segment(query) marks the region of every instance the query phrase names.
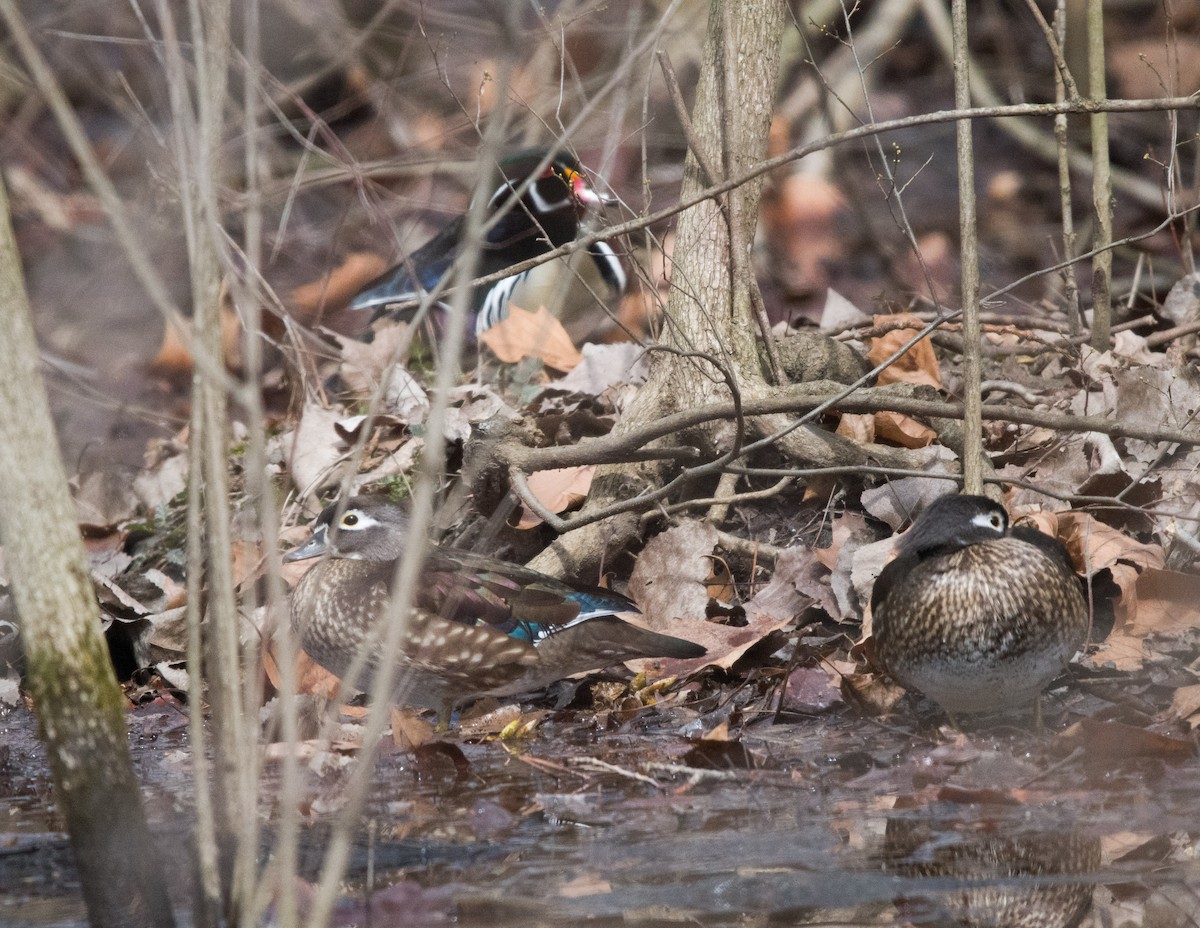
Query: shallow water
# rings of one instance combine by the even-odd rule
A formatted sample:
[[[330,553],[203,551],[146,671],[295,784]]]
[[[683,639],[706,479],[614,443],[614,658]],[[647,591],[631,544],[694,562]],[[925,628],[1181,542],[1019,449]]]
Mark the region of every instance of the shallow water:
[[[617,731],[594,731],[570,717],[545,723],[517,754],[497,742],[437,744],[413,755],[385,748],[334,922],[341,924],[508,926],[796,924],[881,925],[1189,925],[1198,923],[1196,839],[1200,834],[1200,784],[1194,752],[1167,760],[1151,756],[1097,757],[1055,734],[1001,728],[961,734],[945,729],[917,731],[913,721],[895,717],[888,726],[853,716],[748,725],[739,742],[695,742],[672,731],[679,718],[668,713],[635,720]],[[0,924],[16,926],[84,925],[84,913],[29,712],[17,709],[4,718],[0,792],[5,825],[0,840]],[[131,712],[131,745],[177,900],[186,901],[188,761],[186,730],[167,714]],[[315,777],[306,785],[302,878],[314,881],[345,773],[345,767]],[[269,766],[263,795],[273,793]]]

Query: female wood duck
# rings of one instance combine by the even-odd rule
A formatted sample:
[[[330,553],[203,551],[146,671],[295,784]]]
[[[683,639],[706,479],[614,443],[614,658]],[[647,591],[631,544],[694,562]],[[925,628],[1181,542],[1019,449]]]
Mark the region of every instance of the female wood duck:
[[[904,686],[922,692],[952,715],[1038,706],[1039,695],[1085,642],[1089,626],[1088,609],[1064,545],[1032,527],[1010,528],[1005,508],[983,496],[954,495],[939,498],[925,509],[898,545],[898,556],[885,567],[874,584],[871,603],[875,650],[886,670]]]
[[[495,187],[488,201],[488,217],[505,208],[505,214],[485,232],[476,276],[487,276],[573,241],[579,233],[581,221],[589,208],[607,201],[590,187],[576,158],[559,152],[532,182],[516,204],[511,203],[515,193],[546,158],[544,151],[528,151],[512,156],[499,164]],[[392,312],[393,308],[433,289],[450,268],[464,247],[466,216],[460,215],[408,258],[369,283],[350,303],[352,309],[373,309],[372,322],[384,315],[402,317],[414,310]],[[469,306],[475,337],[507,317],[513,292],[532,273],[528,270],[473,289]],[[627,278],[619,260],[610,245],[599,241],[587,249],[612,297],[623,291]]]
[[[634,658],[655,657],[696,658],[707,649],[682,639],[653,632],[619,619],[614,613],[638,612],[637,606],[625,597],[601,588],[574,587],[526,567],[470,553],[431,546],[423,567],[409,623],[399,649],[395,703],[438,708],[445,723],[454,704],[482,695],[511,695],[533,691],[572,674],[599,669]],[[383,496],[360,496],[326,507],[314,523],[309,541],[284,556],[289,561],[329,555],[303,575],[292,594],[291,617],[303,649],[317,662],[338,676],[344,676],[359,653],[379,650],[397,564],[410,540],[407,510]],[[370,657],[354,685],[367,690],[377,665]]]

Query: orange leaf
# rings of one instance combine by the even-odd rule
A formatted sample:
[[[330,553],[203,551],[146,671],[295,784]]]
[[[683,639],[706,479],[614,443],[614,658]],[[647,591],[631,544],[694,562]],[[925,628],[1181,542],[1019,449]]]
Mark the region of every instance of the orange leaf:
[[[887,368],[880,372],[877,383],[881,385],[892,382],[902,382],[928,385],[937,388],[942,386],[939,367],[931,342],[927,336],[912,347]],[[911,322],[911,328],[896,329],[872,340],[866,359],[874,366],[879,364],[897,351],[925,325],[918,318],[910,314],[876,315],[873,320],[874,325],[879,326],[898,321]]]
[[[330,699],[337,697],[341,680],[317,664],[304,651],[297,651],[295,676],[297,687],[297,692],[301,694],[318,694]],[[281,688],[281,676],[277,661],[271,649],[267,648],[262,652],[263,668],[268,680],[277,691]]]
[[[547,366],[560,371],[570,371],[581,361],[581,355],[560,322],[543,306],[536,312],[530,312],[513,305],[507,319],[489,329],[480,336],[480,340],[504,363],[515,363],[527,357],[540,358]]]
[[[843,414],[840,418],[836,431],[837,434],[860,443],[867,443],[875,441],[875,417],[870,414]]]
[[[353,253],[342,264],[318,280],[295,288],[287,297],[287,306],[292,316],[305,323],[310,324],[319,319],[326,308],[339,307],[348,303],[363,286],[382,273],[387,266],[383,258],[378,255],[369,253]]]
[[[595,470],[594,464],[566,468],[538,471],[529,476],[527,483],[534,496],[551,512],[560,513],[586,499]],[[540,525],[543,520],[533,512],[523,506],[516,528],[529,529]]]
[[[931,444],[936,437],[936,433],[932,429],[907,415],[888,411],[875,413],[874,420],[874,430],[877,438],[884,439],[902,447],[911,449],[924,448]]]
[[[1177,632],[1192,628],[1200,624],[1200,576],[1155,568],[1150,568],[1141,573],[1136,582],[1136,611],[1128,616],[1131,633],[1158,634]]]
[[[1067,743],[1084,749],[1086,753],[1095,758],[1125,760],[1136,757],[1151,757],[1169,760],[1181,759],[1195,754],[1195,747],[1191,740],[1175,738],[1122,723],[1084,718],[1063,732],[1062,739]]]
[[[1076,565],[1084,567],[1089,573],[1112,567],[1119,562],[1124,562],[1140,570],[1148,568],[1162,568],[1164,561],[1161,546],[1141,543],[1105,523],[1100,522],[1087,513],[1073,511],[1058,514],[1058,535],[1068,548]]]
[[[1171,711],[1173,717],[1186,720],[1190,719],[1200,711],[1200,683],[1181,687],[1176,690],[1172,698]]]

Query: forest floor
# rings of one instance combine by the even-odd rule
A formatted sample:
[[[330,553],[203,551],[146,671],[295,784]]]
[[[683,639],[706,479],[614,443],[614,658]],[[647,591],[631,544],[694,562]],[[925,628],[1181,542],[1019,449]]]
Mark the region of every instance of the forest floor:
[[[428,718],[395,714],[359,828],[335,924],[488,925],[1014,924],[1029,911],[1045,925],[1200,925],[1200,573],[1200,452],[1184,441],[1200,408],[1194,222],[1165,212],[1166,166],[1195,128],[1146,112],[1113,117],[1114,158],[1128,180],[1116,197],[1118,328],[1112,350],[1098,354],[1075,338],[1054,264],[1061,249],[1057,169],[988,121],[975,128],[984,292],[1018,283],[987,309],[985,403],[1028,414],[985,423],[986,448],[1011,512],[1063,540],[1092,592],[1095,620],[1087,649],[1044,698],[1044,729],[1018,713],[953,727],[932,705],[889,684],[862,653],[864,603],[910,512],[945,488],[956,459],[945,429],[927,416],[828,413],[819,424],[854,440],[907,448],[924,476],[749,477],[737,489],[772,495],[734,500],[719,527],[705,518],[713,485],[676,493],[640,548],[605,566],[636,597],[648,622],[706,644],[706,659],[626,667],[559,685],[533,702],[468,707],[448,733],[433,733]],[[55,413],[117,672],[129,699],[130,747],[158,845],[169,871],[177,900],[190,895],[193,785],[184,652],[183,512],[192,368],[143,294],[45,108],[33,100],[12,108],[0,148]],[[455,24],[451,44],[427,43],[408,23],[403,94],[353,69],[321,89],[329,123],[307,123],[316,99],[289,113],[332,163],[397,162],[370,180],[306,176],[306,148],[284,131],[269,155],[267,276],[290,322],[271,324],[264,385],[268,467],[284,513],[280,542],[289,547],[338,481],[403,493],[421,450],[431,374],[418,352],[401,380],[384,373],[394,340],[359,341],[363,324],[343,308],[354,289],[465,206],[476,137],[456,98],[475,100],[489,63],[472,59],[489,33]],[[769,177],[754,258],[780,344],[813,334],[861,373],[956,297],[960,269],[952,123],[888,134],[883,141],[899,177],[887,184],[873,149],[847,150],[808,170]],[[623,249],[643,283],[591,337],[515,350],[521,360],[464,376],[451,404],[449,476],[436,528],[445,541],[525,563],[553,539],[550,529],[508,497],[479,512],[454,487],[478,424],[521,414],[557,445],[609,431],[646,373],[641,346],[657,326],[670,221]],[[85,914],[32,710],[16,688],[20,660],[10,600],[0,591],[0,924],[82,926]],[[183,229],[162,181],[175,171],[169,145],[123,101],[89,97],[89,68],[112,69],[66,39],[101,27],[57,19],[44,25],[61,73],[74,76],[80,111],[156,264],[181,302],[189,294]],[[297,892],[306,903],[361,740],[361,706],[349,705],[299,746],[280,745],[264,720],[260,802],[265,865],[281,801],[298,804],[304,824]],[[686,143],[661,88],[627,118],[649,126],[647,172],[638,139],[608,151],[609,125],[598,120],[572,139],[588,168],[601,162],[627,216],[677,199]],[[1200,84],[1200,16],[1132,2],[1112,13],[1111,96],[1161,95],[1152,77],[1170,72],[1185,93]],[[951,86],[929,31],[913,18],[868,72],[876,120],[951,107]],[[1035,99],[1054,98],[1040,31],[1001,4],[983,4],[972,31],[984,74]],[[947,326],[886,376],[941,399],[961,396],[958,330]],[[230,456],[239,529],[233,563],[241,591],[260,589],[268,548],[244,502],[247,423],[233,423]],[[825,64],[843,42],[810,29],[813,47],[783,68],[776,151],[799,142],[806,53]],[[586,495],[592,470],[580,468],[532,486],[546,508],[566,513]],[[153,101],[156,59],[132,42],[105,47],[122,58],[131,93]],[[1035,424],[1036,414],[1060,423],[1090,415],[1144,431],[1141,437]],[[626,50],[618,31],[586,32],[587,18],[571,25],[606,63]],[[279,797],[280,756],[293,749],[305,760],[301,795]],[[390,384],[382,414],[361,437],[361,410],[379,382]],[[697,23],[687,22],[671,54],[685,77]],[[895,187],[914,223],[910,244],[895,221]],[[246,640],[264,636],[261,613],[246,608]],[[301,688],[326,693],[329,680],[308,666]],[[795,466],[770,450],[750,462],[765,469]],[[397,118],[413,133],[402,157],[392,132]],[[279,676],[267,660],[261,696],[269,703]],[[111,35],[141,33],[112,12]],[[1074,196],[1082,215],[1090,193],[1080,178]],[[230,234],[239,235],[241,216],[231,195]],[[553,112],[543,98],[526,95],[531,112]],[[552,101],[557,82],[533,83]]]

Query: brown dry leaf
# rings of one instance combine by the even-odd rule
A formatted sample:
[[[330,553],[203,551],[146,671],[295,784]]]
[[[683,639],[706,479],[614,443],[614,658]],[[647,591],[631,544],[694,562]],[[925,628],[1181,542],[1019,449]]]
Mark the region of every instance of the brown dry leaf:
[[[512,305],[507,319],[489,329],[480,336],[480,342],[487,346],[503,363],[515,363],[529,357],[539,358],[549,367],[564,372],[572,370],[581,360],[580,353],[559,321],[544,306],[534,313]]]
[[[1121,626],[1113,629],[1096,650],[1086,655],[1081,661],[1083,665],[1097,668],[1106,667],[1123,672],[1133,672],[1141,669],[1149,656],[1149,652],[1143,635],[1130,633],[1127,626]]]
[[[333,341],[341,354],[342,364],[339,373],[353,391],[363,395],[370,395],[397,364],[407,359],[414,335],[413,327],[403,322],[377,326],[372,341],[366,342],[344,336],[326,329],[321,329],[321,334]]]
[[[340,679],[316,663],[304,651],[298,651],[295,666],[295,676],[298,694],[317,694],[329,699],[336,698],[340,689]],[[281,676],[278,664],[272,649],[268,647],[263,650],[262,656],[264,671],[268,680],[277,691],[281,689]]]
[[[894,382],[902,382],[928,385],[939,389],[942,385],[937,359],[930,341],[927,336],[911,348],[887,368],[879,373],[878,385]],[[911,328],[897,329],[872,340],[866,359],[874,366],[885,360],[898,350],[924,326],[920,319],[910,314],[876,315],[873,319],[873,325],[879,326],[898,321],[912,323]]]
[[[318,319],[326,308],[344,306],[368,283],[387,269],[387,262],[379,255],[361,252],[352,254],[339,266],[320,279],[296,288],[289,294],[286,303],[291,315],[305,324],[311,324]]]
[[[819,562],[829,569],[829,585],[833,598],[831,606],[826,598],[819,597],[833,619],[840,621],[860,614],[859,603],[861,597],[858,588],[864,580],[855,576],[860,572],[857,565],[857,551],[874,540],[874,534],[861,514],[846,512],[834,520],[831,532],[832,540],[830,547],[814,549],[813,553]],[[886,551],[880,555],[881,561],[878,569],[882,569],[882,560],[891,552],[892,544],[886,539]]]
[[[556,514],[563,512],[586,499],[595,470],[595,465],[583,465],[575,467],[538,471],[530,475],[527,480],[530,491],[545,508]],[[521,529],[530,529],[542,524],[543,519],[523,505],[516,528]]]
[[[1175,738],[1117,722],[1084,718],[1062,733],[1061,738],[1070,746],[1084,749],[1089,756],[1098,759],[1127,760],[1136,757],[1152,757],[1167,760],[1177,760],[1192,756],[1195,752],[1195,746],[1191,740]]]
[[[871,414],[843,414],[840,418],[836,431],[837,434],[862,444],[874,442],[875,438],[875,416]]]
[[[1073,511],[1060,513],[1058,517],[1058,536],[1066,544],[1075,564],[1084,567],[1091,572],[1113,567],[1119,562],[1125,562],[1140,570],[1148,568],[1161,568],[1163,564],[1162,546],[1142,543],[1097,520],[1086,513]]]
[[[1196,725],[1195,717],[1200,711],[1200,684],[1195,684],[1180,687],[1174,692],[1170,709],[1171,717],[1187,721],[1194,729]]]
[[[728,742],[738,740],[731,736],[728,720],[726,719],[721,721],[715,726],[702,734],[699,740],[717,742]]]
[[[822,564],[831,570],[835,568],[838,562],[842,546],[861,525],[861,518],[855,519],[855,513],[846,513],[841,517],[835,518],[831,531],[831,543],[829,547],[813,549],[813,553]]]
[[[946,494],[954,486],[946,480],[920,477],[902,477],[877,487],[865,489],[861,495],[862,506],[869,515],[887,524],[893,531],[897,531],[936,498]],[[945,472],[939,459],[935,459],[938,471]]]
[[[554,388],[598,396],[613,387],[626,384],[641,384],[646,378],[649,371],[648,353],[642,345],[627,342],[616,344],[584,343],[581,352],[581,363],[553,384]]]
[[[781,708],[801,713],[817,713],[826,711],[844,702],[840,689],[841,676],[822,663],[814,667],[799,667],[792,671],[785,684],[781,699]]]
[[[80,476],[74,498],[77,522],[84,532],[92,534],[107,534],[120,523],[130,521],[138,514],[140,501],[132,489],[128,475],[114,470],[95,470]]]
[[[904,414],[888,411],[884,411],[874,414],[874,431],[878,438],[891,442],[901,447],[912,449],[927,447],[936,439],[937,435],[933,429]]]
[[[1084,568],[1083,572],[1089,575],[1108,568],[1121,593],[1117,606],[1117,624],[1097,653],[1090,656],[1090,662],[1098,666],[1107,663],[1122,669],[1135,669],[1146,656],[1141,640],[1148,631],[1155,630],[1152,626],[1136,626],[1138,609],[1140,576],[1144,570],[1162,568],[1163,552],[1161,546],[1141,543],[1085,513],[1073,511],[1058,514],[1058,536],[1066,546],[1076,566]]]
[[[434,740],[435,738],[434,726],[422,718],[415,710],[392,707],[390,716],[393,744],[398,750],[410,752]]]
[[[1010,509],[1012,525],[1025,525],[1030,526],[1047,535],[1055,538],[1059,538],[1058,525],[1058,513],[1040,510],[1019,515]]]
[[[336,425],[344,416],[338,409],[327,409],[314,403],[308,403],[303,408],[294,430],[281,440],[288,459],[289,473],[295,487],[304,495],[315,492],[338,481],[346,464],[344,458],[347,448],[338,436]]]
[[[629,585],[630,594],[641,608],[649,626],[658,631],[676,635],[707,647],[707,655],[691,660],[646,660],[627,663],[635,672],[684,676],[707,666],[730,667],[753,646],[773,632],[788,625],[814,601],[799,591],[792,575],[808,556],[804,550],[785,551],[779,558],[773,578],[745,607],[747,626],[733,627],[703,621],[708,600],[706,581],[716,541],[716,530],[707,523],[688,521],[652,539],[640,555]]]
[[[188,455],[180,449],[177,453],[148,464],[132,481],[132,490],[148,511],[152,512],[186,490],[188,470]]]
[[[149,365],[154,372],[175,376],[189,375],[193,368],[193,358],[189,347],[193,334],[190,327],[182,334],[173,324],[169,323],[165,327],[159,350]],[[226,366],[235,369],[240,366],[241,334],[241,323],[233,302],[227,282],[223,282],[220,296],[219,313],[219,322],[223,360]]]
[[[1149,655],[1145,639],[1148,633],[1177,630],[1196,624],[1194,608],[1177,609],[1178,593],[1172,594],[1174,583],[1157,575],[1171,573],[1162,570],[1163,556],[1161,546],[1140,543],[1083,512],[1057,513],[1058,536],[1066,545],[1076,565],[1085,565],[1090,572],[1108,569],[1120,591],[1114,628],[1096,651],[1088,655],[1083,663],[1096,667],[1109,666],[1122,671],[1139,670]],[[1143,619],[1141,600],[1143,595],[1149,595],[1151,604]],[[1143,588],[1142,576],[1151,575]],[[1183,589],[1190,587],[1190,583],[1183,583]]]
[[[629,594],[638,604],[649,626],[657,631],[667,632],[677,618],[703,622],[708,601],[706,581],[710,571],[710,558],[717,544],[717,531],[711,524],[694,520],[686,520],[651,539],[640,554],[629,581]]]
[[[1136,610],[1128,615],[1118,616],[1128,622],[1131,633],[1152,634],[1168,634],[1188,630],[1200,626],[1200,576],[1150,567],[1139,575],[1136,585]]]
[[[722,603],[733,603],[736,597],[736,591],[731,569],[726,561],[722,558],[714,556],[710,559],[711,571],[706,580],[707,593],[710,599]]]
[[[817,605],[832,617],[839,616],[840,612],[831,585],[831,571],[817,556],[816,552],[810,549],[794,549],[800,553],[801,561],[791,572],[791,578],[794,588],[800,593],[814,600]]]
[[[232,568],[234,585],[239,587],[246,581],[260,574],[264,563],[263,551],[261,545],[256,542],[237,539],[231,542]]]
[[[882,715],[890,711],[903,697],[905,693],[904,688],[885,675],[869,670],[864,670],[850,661],[829,661],[829,666],[839,675],[842,691],[846,698],[874,715]]]

